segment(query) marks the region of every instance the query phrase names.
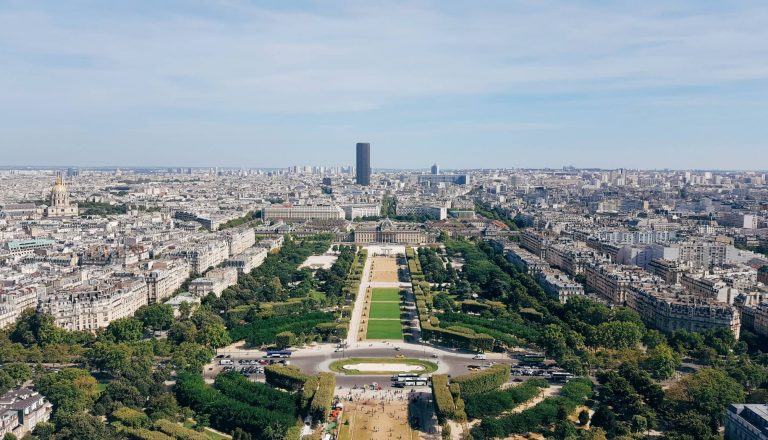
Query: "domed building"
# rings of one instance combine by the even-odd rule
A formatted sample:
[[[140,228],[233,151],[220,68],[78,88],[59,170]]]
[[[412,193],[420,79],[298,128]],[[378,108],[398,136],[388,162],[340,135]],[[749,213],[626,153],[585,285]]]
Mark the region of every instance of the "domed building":
[[[46,209],[45,213],[46,217],[73,217],[79,215],[79,210],[77,204],[71,204],[66,186],[62,181],[61,176],[57,176],[55,183],[52,188],[50,199],[50,204]]]

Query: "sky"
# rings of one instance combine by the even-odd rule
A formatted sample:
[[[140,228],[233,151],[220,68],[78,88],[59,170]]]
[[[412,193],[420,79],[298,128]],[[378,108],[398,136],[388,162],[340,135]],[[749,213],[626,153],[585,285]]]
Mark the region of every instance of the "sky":
[[[285,167],[295,165],[353,165],[356,142],[371,142],[373,168],[425,168],[437,161],[442,168],[591,167],[611,168],[768,169],[768,4],[765,0],[632,0],[368,1],[108,0],[0,0],[0,165]]]

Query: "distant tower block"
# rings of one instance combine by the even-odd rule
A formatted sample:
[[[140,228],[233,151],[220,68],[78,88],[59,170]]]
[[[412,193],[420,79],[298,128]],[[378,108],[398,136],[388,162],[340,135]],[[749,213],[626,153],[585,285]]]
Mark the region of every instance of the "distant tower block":
[[[370,185],[371,166],[370,163],[370,143],[356,143],[356,184],[366,186]]]
[[[438,164],[436,163],[432,165],[431,170],[431,174],[433,175],[437,175],[440,173],[440,169]]]

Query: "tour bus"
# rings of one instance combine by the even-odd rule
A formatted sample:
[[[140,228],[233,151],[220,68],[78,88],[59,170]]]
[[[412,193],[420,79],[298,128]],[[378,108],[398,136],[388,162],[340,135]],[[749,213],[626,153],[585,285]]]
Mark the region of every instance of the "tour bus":
[[[574,376],[573,374],[566,372],[562,371],[560,372],[555,372],[551,373],[550,378],[551,381],[558,382],[566,382],[575,377]]]
[[[545,356],[543,355],[531,354],[527,354],[520,357],[520,363],[523,364],[530,365],[541,364],[545,362]]]
[[[265,357],[268,358],[287,358],[291,357],[292,353],[292,352],[285,350],[268,350]]]
[[[390,378],[394,381],[396,381],[402,378],[419,378],[420,376],[419,374],[415,373],[402,373],[395,375]]]
[[[394,384],[395,387],[402,388],[408,386],[428,386],[428,377],[402,377],[397,379],[397,380]]]

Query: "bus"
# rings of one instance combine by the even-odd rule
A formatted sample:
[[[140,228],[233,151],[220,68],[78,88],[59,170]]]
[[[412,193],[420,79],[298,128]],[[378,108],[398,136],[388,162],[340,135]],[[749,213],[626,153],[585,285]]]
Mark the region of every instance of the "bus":
[[[555,372],[551,373],[550,378],[551,381],[558,382],[567,382],[571,379],[574,378],[574,375],[570,373],[562,371],[558,372]]]
[[[398,379],[393,385],[398,388],[403,388],[407,386],[428,386],[429,380],[427,377],[403,377]]]
[[[285,350],[268,350],[266,353],[265,358],[287,358],[291,357],[292,353],[292,352]]]
[[[520,357],[520,364],[530,365],[541,364],[545,362],[545,355],[527,354]]]
[[[402,373],[393,376],[390,378],[394,381],[396,381],[402,378],[416,378],[420,377],[420,375],[416,373]]]

